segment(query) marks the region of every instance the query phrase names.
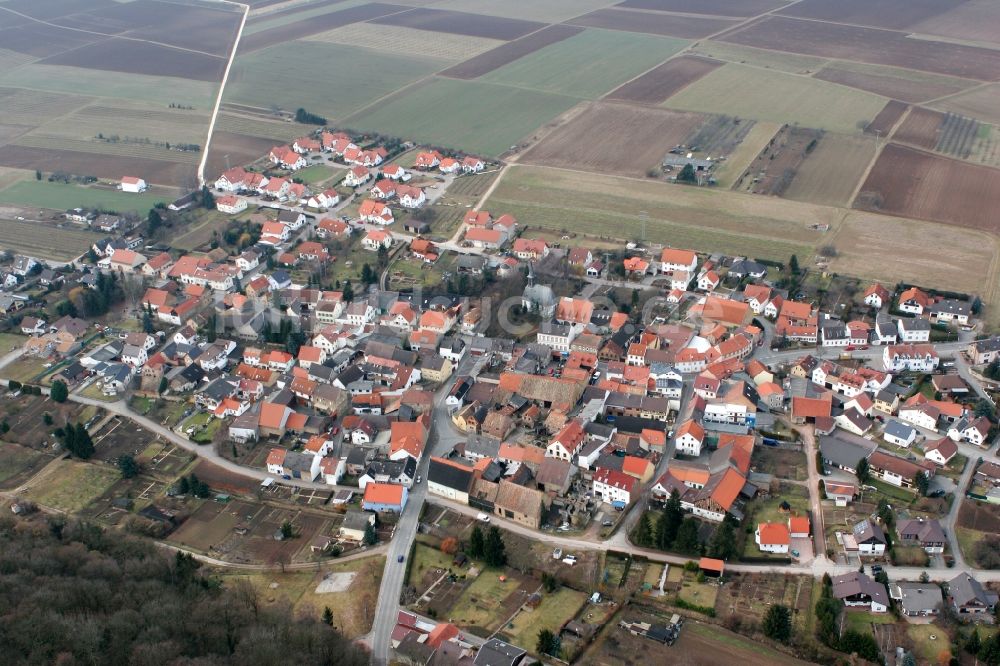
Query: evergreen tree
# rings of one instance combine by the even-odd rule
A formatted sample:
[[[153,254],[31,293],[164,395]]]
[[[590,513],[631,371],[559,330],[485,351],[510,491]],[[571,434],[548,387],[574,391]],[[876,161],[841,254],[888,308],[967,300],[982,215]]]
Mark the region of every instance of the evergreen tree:
[[[538,638],[536,644],[536,651],[541,654],[557,656],[561,649],[561,642],[558,636],[548,629],[541,629],[538,634]]]
[[[644,547],[652,545],[653,538],[652,525],[648,512],[643,512],[638,525],[635,538],[637,544]]]
[[[373,524],[367,522],[366,526],[363,539],[363,543],[370,546],[375,545],[378,541],[378,537],[377,532]]]
[[[966,652],[973,655],[977,655],[981,649],[982,645],[978,631],[978,628],[974,628],[972,632],[966,640],[964,648],[965,647]]]
[[[499,528],[494,526],[490,528],[486,537],[484,551],[484,559],[487,565],[493,567],[501,567],[505,565],[507,561],[507,556],[505,550],[505,546]]]
[[[469,543],[466,549],[466,553],[470,558],[481,559],[484,557],[485,549],[485,538],[479,525],[475,525],[470,536]]]
[[[50,396],[53,401],[57,403],[65,403],[68,398],[68,388],[64,381],[59,380],[55,380],[52,384],[50,392]]]
[[[128,454],[126,454],[119,457],[117,461],[117,465],[121,472],[123,478],[128,479],[133,478],[138,475],[141,470],[140,466],[133,456]]]
[[[791,637],[792,626],[791,617],[791,613],[788,607],[781,604],[776,604],[769,607],[765,615],[762,625],[762,629],[765,635],[782,643],[788,643]]]
[[[735,529],[729,519],[729,513],[726,518],[713,534],[708,550],[708,554],[712,557],[725,560],[736,554],[736,534]]]
[[[688,554],[700,554],[701,550],[701,545],[698,531],[699,521],[692,517],[683,520],[677,532],[676,538],[673,545],[674,549],[680,552]]]
[[[789,269],[792,274],[799,274],[800,270],[799,262],[796,255],[793,254],[790,259],[789,264]]]
[[[349,303],[353,301],[354,297],[354,293],[352,285],[350,280],[345,280],[342,290],[342,296],[344,301]]]
[[[679,493],[675,488],[672,492],[664,507],[659,522],[658,520],[656,539],[658,548],[666,550],[670,548],[676,540],[678,531],[683,520],[683,510],[680,499]]]
[[[153,238],[161,228],[163,223],[162,218],[158,210],[154,208],[151,208],[148,214],[147,221],[147,233],[150,238]]]
[[[333,626],[334,616],[332,610],[328,605],[324,609],[322,616],[322,621],[329,626]]]
[[[683,167],[676,178],[680,182],[684,182],[693,183],[697,181],[697,177],[696,172],[692,164],[688,163]]]
[[[179,494],[184,495],[188,494],[190,491],[190,483],[188,477],[184,476],[179,481],[177,489]]]
[[[166,391],[169,386],[168,378],[164,376],[165,377],[161,377],[158,388],[158,393],[162,394]]]
[[[870,479],[870,467],[867,458],[861,458],[856,467],[856,476],[860,484],[866,484]]]

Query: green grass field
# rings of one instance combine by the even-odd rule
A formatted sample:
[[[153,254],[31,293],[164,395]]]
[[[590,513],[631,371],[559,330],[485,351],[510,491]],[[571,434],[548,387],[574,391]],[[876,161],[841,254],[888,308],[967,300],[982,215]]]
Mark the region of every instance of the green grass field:
[[[858,132],[858,123],[868,122],[882,109],[888,100],[880,96],[801,76],[730,63],[715,70],[667,100],[663,105],[675,109],[716,113],[823,129],[850,134]]]
[[[37,465],[45,454],[39,451],[11,443],[0,442],[0,486],[6,487],[14,485],[14,481],[8,482],[30,468]]]
[[[759,67],[794,73],[814,72],[821,68],[828,60],[824,58],[761,49],[723,42],[709,40],[700,42],[697,46],[692,47],[691,53],[729,62],[742,63]]]
[[[313,113],[324,115],[330,122],[337,121],[382,97],[446,66],[448,62],[414,55],[405,57],[361,48],[322,42],[304,41],[295,43],[294,47],[284,44],[237,57],[224,101],[266,108],[277,106],[287,111],[302,107]]]
[[[612,0],[546,0],[542,2],[535,0],[504,0],[500,2],[493,0],[445,0],[434,4],[434,9],[446,9],[488,15],[493,15],[526,20],[557,23],[615,3]]]
[[[35,478],[26,496],[44,506],[68,512],[77,512],[102,495],[122,477],[117,469],[78,461],[65,461],[65,464],[50,473],[47,468],[43,473],[44,478]]]
[[[597,98],[656,65],[682,49],[689,43],[685,40],[609,30],[590,29],[518,59],[513,62],[482,77],[486,81],[588,98]]]
[[[343,169],[336,169],[320,164],[314,164],[295,173],[295,178],[300,179],[305,183],[309,185],[314,185],[325,181],[329,179],[336,173],[343,174],[345,173]]]
[[[28,64],[11,71],[0,72],[0,86],[5,86],[83,95],[137,100],[167,107],[171,103],[190,105],[203,112],[210,110],[217,90],[215,83],[172,77],[161,77],[56,65]]]
[[[345,124],[363,130],[372,130],[485,155],[498,155],[517,142],[578,102],[578,98],[473,81],[436,79],[429,83],[346,120]]]
[[[24,206],[64,210],[77,207],[97,207],[117,210],[121,212],[136,211],[144,215],[155,203],[171,201],[174,197],[165,192],[139,194],[125,193],[115,190],[44,181],[26,180],[14,184],[0,192],[0,202]]]
[[[768,198],[753,198],[716,190],[534,167],[517,166],[509,170],[484,207],[495,214],[512,213],[526,226],[572,231],[606,239],[638,240],[645,230],[645,240],[706,251],[726,251],[757,257],[786,260],[791,254],[807,254],[818,240],[801,221],[818,216],[836,226],[835,211],[795,202],[781,202]]]

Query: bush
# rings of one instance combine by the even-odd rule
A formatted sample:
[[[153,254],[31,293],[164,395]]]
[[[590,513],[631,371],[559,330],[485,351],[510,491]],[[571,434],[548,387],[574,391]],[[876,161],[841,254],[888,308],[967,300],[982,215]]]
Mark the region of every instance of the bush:
[[[674,601],[674,605],[680,608],[700,613],[713,618],[716,616],[716,610],[712,607],[702,606],[688,602],[682,598],[678,598]]]
[[[1000,535],[990,534],[983,536],[980,540],[976,542],[972,549],[972,556],[975,562],[980,568],[989,569],[1000,569]]]

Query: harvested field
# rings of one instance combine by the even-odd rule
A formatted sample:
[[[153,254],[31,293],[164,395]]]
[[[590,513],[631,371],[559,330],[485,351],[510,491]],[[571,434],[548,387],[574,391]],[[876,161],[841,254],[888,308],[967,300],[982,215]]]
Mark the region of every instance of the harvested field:
[[[375,19],[373,23],[408,27],[426,30],[503,40],[513,40],[545,27],[545,23],[493,16],[486,16],[458,11],[417,8]]]
[[[482,77],[484,81],[587,98],[600,97],[620,84],[638,75],[680,51],[688,43],[682,40],[642,34],[633,34],[616,31],[591,29],[527,55]]]
[[[321,41],[377,50],[404,56],[416,55],[458,62],[505,44],[499,40],[428,31],[399,26],[381,25],[370,23],[358,23],[307,37],[308,41]]]
[[[300,4],[293,4],[289,7],[272,10],[265,13],[255,15],[251,13],[247,20],[247,28],[262,23],[270,24],[281,19],[288,19],[288,22],[293,22],[306,16],[296,16],[300,14],[317,15],[323,13],[323,9],[331,5],[341,4],[344,0],[317,0],[317,1]],[[265,6],[287,2],[287,0],[266,0],[262,2],[250,2],[252,9],[259,9]]]
[[[966,163],[890,143],[883,151],[863,186],[856,202],[855,207],[909,217],[932,220],[994,232],[1000,231],[1000,221],[992,214],[1000,204],[1000,170]]]
[[[720,188],[731,188],[735,182],[746,170],[753,161],[782,127],[778,123],[755,122],[745,136],[742,141],[727,157],[726,161],[717,167],[716,178]]]
[[[73,138],[64,136],[49,134],[48,130],[52,125],[17,138],[15,146],[20,147],[47,149],[70,153],[84,153],[93,154],[96,160],[103,155],[130,158],[139,158],[171,163],[187,164],[193,168],[200,160],[200,152],[190,151],[169,150],[164,146],[149,145],[143,142],[104,141],[94,138]],[[148,174],[144,172],[143,175],[147,181],[151,180]],[[57,125],[54,129],[59,132]]]
[[[606,96],[611,99],[658,104],[722,65],[721,61],[695,56],[686,55],[669,60],[637,78],[624,84]]]
[[[105,33],[121,34],[130,38],[145,39],[189,49],[220,55],[227,55],[236,35],[242,14],[225,5],[187,5],[180,11],[175,4],[153,0],[145,2],[115,3],[56,20],[60,25]]]
[[[804,74],[810,74],[820,69],[829,61],[824,58],[751,47],[711,40],[706,40],[692,46],[689,52],[693,54],[729,62],[744,64],[791,73]]]
[[[780,45],[781,49],[797,53],[901,67],[971,79],[990,81],[1000,77],[1000,51],[955,44],[908,39],[904,34],[883,30],[771,16],[720,37],[723,41],[761,48],[773,48]]]
[[[830,270],[843,275],[851,275],[892,284],[902,281],[915,284],[931,275],[941,289],[979,293],[984,291],[984,281],[993,279],[984,277],[990,274],[997,241],[989,235],[976,231],[954,227],[944,230],[938,223],[853,211],[846,217],[839,233],[822,241],[837,247],[837,257],[830,262]],[[941,236],[947,234],[948,252],[940,252]],[[984,293],[985,300],[995,303]]]
[[[265,138],[272,141],[285,142],[290,141],[302,135],[303,131],[303,125],[276,119],[270,120],[255,116],[247,116],[225,113],[220,113],[216,126],[216,131],[221,131],[253,137]]]
[[[54,56],[92,44],[103,38],[98,35],[84,33],[55,26],[38,23],[30,23],[23,26],[6,28],[0,31],[0,43],[6,49],[38,58],[44,58]],[[5,22],[9,15],[4,14]]]
[[[890,100],[886,105],[865,128],[866,133],[887,137],[896,124],[907,110],[908,105],[897,100]]]
[[[240,56],[234,65],[225,94],[225,101],[268,109],[276,104],[291,112],[300,106],[331,119],[339,119],[441,68],[445,63],[437,59],[396,55],[332,43],[305,41],[290,49],[284,45]],[[333,73],[329,65],[334,61],[339,64]],[[325,81],[327,85],[317,86],[316,81]],[[329,93],[336,88],[337,94]]]
[[[346,119],[342,124],[362,130],[371,130],[424,142],[457,148],[472,153],[498,155],[577,103],[578,99],[567,96],[478,82],[439,78],[383,102],[376,107]],[[447,107],[442,107],[442,100],[447,100]]]
[[[432,3],[436,9],[453,9],[483,15],[493,15],[551,23],[558,23],[590,11],[610,5],[613,0],[546,0],[542,2],[535,0],[505,0],[501,3],[494,0],[446,0]]]
[[[929,20],[910,26],[911,31],[952,38],[964,41],[976,41],[1000,43],[1000,16],[995,0],[969,0],[955,6]]]
[[[213,177],[235,164],[249,164],[264,155],[277,143],[274,139],[256,137],[217,131],[213,135],[209,157],[206,163],[206,174]]]
[[[940,137],[940,129],[945,117],[943,113],[920,107],[912,107],[909,113],[893,135],[894,140],[927,149],[933,149],[937,144]]]
[[[848,133],[856,131],[859,122],[869,122],[884,106],[886,99],[861,91],[851,91],[840,86],[800,76],[730,63],[716,69],[668,99],[665,105],[670,108],[711,113],[724,113],[735,116]]]
[[[659,165],[666,153],[676,145],[684,143],[694,130],[706,119],[704,115],[630,106],[622,104],[597,102],[591,105],[573,120],[554,131],[522,155],[520,161],[525,163],[642,177],[649,168]]]
[[[552,25],[523,37],[471,58],[441,72],[442,75],[460,79],[471,79],[476,78],[532,53],[582,32],[582,28],[564,25]]]
[[[710,157],[717,160],[725,158],[738,149],[749,132],[756,122],[723,115],[712,115],[683,143],[688,146],[698,146],[695,155],[702,157]]]
[[[80,230],[62,229],[31,223],[0,219],[0,248],[20,253],[24,253],[43,259],[58,261],[67,261],[84,254],[94,241],[94,234]],[[0,192],[0,200],[6,199],[3,192]]]
[[[980,125],[978,134],[973,144],[972,153],[968,160],[978,163],[996,167],[1000,167],[1000,129],[992,125]]]
[[[368,20],[406,9],[402,6],[376,2],[331,12],[276,26],[272,28],[249,33],[241,39],[239,50],[241,56],[261,49],[295,40],[343,26]]]
[[[7,489],[13,489],[28,479],[40,470],[43,466],[51,461],[52,457],[38,450],[7,442],[0,442],[0,487]]]
[[[942,13],[948,9],[949,3],[938,0],[881,0],[875,4],[868,0],[839,0],[832,2],[825,0],[803,0],[779,11],[777,14],[840,23],[848,23],[890,29],[901,30]]]
[[[625,0],[616,4],[616,6],[631,9],[652,10],[684,13],[693,11],[699,14],[716,15],[738,17],[752,17],[775,9],[787,4],[789,0],[701,0],[694,7],[689,0]]]
[[[68,65],[98,70],[158,76],[166,76],[206,81],[219,81],[226,64],[226,58],[175,49],[146,42],[111,39],[44,59],[38,64]]]
[[[640,236],[645,212],[647,241],[691,247],[698,250],[739,252],[749,256],[780,259],[795,253],[807,253],[821,239],[803,220],[838,226],[843,211],[800,203],[761,197],[749,197],[717,190],[596,174],[587,174],[540,167],[512,166],[487,202],[485,209],[510,212],[530,226],[559,230],[565,229],[602,238],[625,240]]]
[[[584,26],[663,35],[691,39],[701,38],[724,30],[736,24],[735,20],[652,13],[619,9],[600,9],[571,20],[571,24]]]
[[[91,102],[92,98],[33,90],[26,90],[10,87],[2,87],[0,91],[0,104],[3,108],[3,119],[5,123],[36,126],[46,121],[70,113],[75,109],[86,105]]]
[[[123,173],[141,173],[147,182],[173,186],[180,186],[189,182],[194,173],[193,165],[138,157],[110,156],[99,156],[90,153],[13,145],[0,147],[0,165],[24,169],[39,169],[46,172],[63,171],[80,175],[91,175],[102,178],[119,180]]]
[[[844,207],[849,206],[851,197],[861,176],[875,155],[875,141],[873,137],[827,133],[799,167],[784,196],[788,198],[825,205]]]
[[[1000,84],[992,84],[987,86],[934,103],[933,107],[939,109],[974,117],[982,121],[996,125],[1000,125]]]
[[[799,167],[821,142],[824,134],[820,131],[786,126],[749,166],[744,176],[738,179],[734,188],[756,194],[783,196],[796,176]]]
[[[827,66],[815,74],[815,78],[840,84],[907,102],[918,102],[954,94],[975,85],[975,81],[942,76],[894,68],[886,68],[838,62]]]

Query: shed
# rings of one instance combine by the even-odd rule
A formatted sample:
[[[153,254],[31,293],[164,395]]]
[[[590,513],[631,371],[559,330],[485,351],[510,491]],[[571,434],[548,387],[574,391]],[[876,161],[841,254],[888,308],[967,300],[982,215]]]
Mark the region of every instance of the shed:
[[[723,575],[725,564],[723,560],[719,559],[705,557],[701,557],[699,561],[699,570],[705,573],[706,576],[719,577]]]

